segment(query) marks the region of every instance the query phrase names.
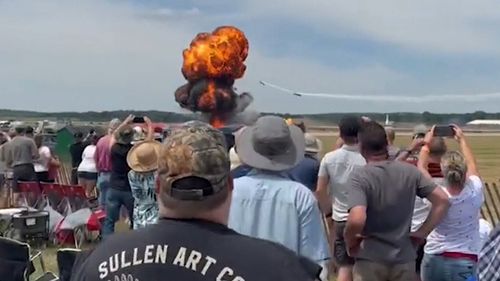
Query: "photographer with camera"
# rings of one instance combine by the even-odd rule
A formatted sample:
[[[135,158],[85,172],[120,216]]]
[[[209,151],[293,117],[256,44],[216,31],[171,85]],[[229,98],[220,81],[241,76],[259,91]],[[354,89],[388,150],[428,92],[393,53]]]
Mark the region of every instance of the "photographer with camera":
[[[456,151],[449,151],[442,157],[441,164],[445,187],[444,191],[449,196],[450,207],[447,214],[444,218],[428,236],[424,251],[424,256],[421,268],[421,277],[423,281],[456,280],[465,280],[476,275],[476,267],[481,246],[481,240],[479,234],[479,216],[481,207],[484,201],[483,184],[479,176],[475,158],[463,132],[457,125],[449,126],[434,126],[425,138],[425,143],[429,144],[435,136],[452,137],[458,142],[461,153]],[[431,175],[427,168],[430,148],[426,145],[421,149],[418,166],[420,170],[427,178],[432,179]],[[453,278],[447,279],[450,273]]]

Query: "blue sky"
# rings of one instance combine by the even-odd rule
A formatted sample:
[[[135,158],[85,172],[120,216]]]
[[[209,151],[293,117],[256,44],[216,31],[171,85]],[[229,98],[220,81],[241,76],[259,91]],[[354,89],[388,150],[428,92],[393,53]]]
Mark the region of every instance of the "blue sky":
[[[173,98],[174,89],[184,83],[180,70],[183,50],[197,32],[210,31],[219,25],[235,25],[245,32],[250,42],[250,54],[247,60],[247,73],[235,85],[238,89],[251,92],[255,97],[254,110],[301,113],[366,111],[389,112],[401,111],[470,112],[477,110],[500,112],[500,99],[469,101],[454,99],[445,102],[409,103],[397,98],[406,95],[474,95],[480,93],[500,92],[500,1],[423,0],[419,1],[384,0],[377,1],[313,0],[308,1],[280,0],[271,1],[257,0],[188,0],[181,1],[139,0],[117,1],[92,0],[84,1],[50,0],[44,1],[0,0],[0,88],[1,108],[25,109],[47,111],[137,109],[180,111]],[[366,102],[308,97],[296,98],[259,85],[258,80],[264,80],[300,91],[360,95],[392,95],[395,102],[374,101]]]

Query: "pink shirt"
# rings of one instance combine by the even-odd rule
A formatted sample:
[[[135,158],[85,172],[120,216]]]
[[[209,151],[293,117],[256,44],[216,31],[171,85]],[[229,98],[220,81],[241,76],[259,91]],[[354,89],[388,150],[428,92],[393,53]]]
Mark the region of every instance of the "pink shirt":
[[[110,135],[106,135],[99,140],[96,146],[94,157],[96,165],[96,168],[98,172],[111,172],[111,157],[110,145],[111,137]]]

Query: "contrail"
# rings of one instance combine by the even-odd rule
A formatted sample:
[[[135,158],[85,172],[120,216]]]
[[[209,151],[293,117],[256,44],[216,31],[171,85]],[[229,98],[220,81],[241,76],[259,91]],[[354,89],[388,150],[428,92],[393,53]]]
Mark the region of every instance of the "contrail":
[[[420,103],[442,101],[475,101],[492,99],[496,98],[500,98],[500,92],[494,93],[484,93],[461,95],[444,95],[410,96],[382,95],[354,95],[342,94],[320,93],[311,93],[295,91],[261,80],[259,81],[261,85],[273,88],[286,93],[290,95],[294,95],[300,97],[305,96],[312,97],[327,98],[345,100],[352,100],[394,102],[411,102]]]

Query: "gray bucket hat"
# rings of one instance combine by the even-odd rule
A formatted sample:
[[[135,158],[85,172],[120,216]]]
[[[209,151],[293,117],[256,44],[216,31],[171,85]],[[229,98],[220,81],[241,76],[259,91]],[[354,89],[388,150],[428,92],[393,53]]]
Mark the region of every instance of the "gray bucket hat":
[[[304,158],[305,146],[305,142],[304,133],[295,125],[287,125],[284,119],[276,116],[263,116],[258,119],[255,125],[249,126],[242,130],[236,140],[237,153],[243,163],[258,169],[274,171],[283,171],[294,167]]]

